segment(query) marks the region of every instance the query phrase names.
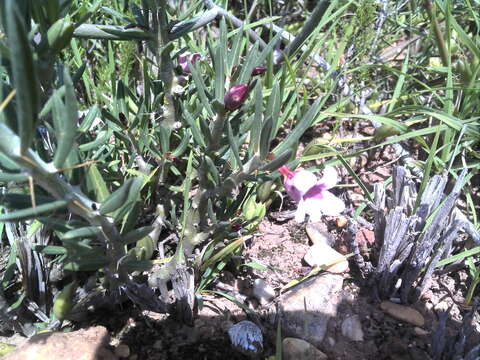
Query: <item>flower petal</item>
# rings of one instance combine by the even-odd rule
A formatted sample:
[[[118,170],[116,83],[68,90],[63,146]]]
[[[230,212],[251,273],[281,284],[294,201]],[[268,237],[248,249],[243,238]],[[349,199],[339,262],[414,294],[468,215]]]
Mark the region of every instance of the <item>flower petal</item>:
[[[298,204],[297,210],[295,214],[295,221],[300,223],[304,222],[306,214],[306,204],[304,200],[302,199],[301,199]]]
[[[300,170],[296,172],[293,178],[293,186],[303,195],[310,189],[316,185],[317,184],[317,180],[316,176],[312,173],[308,171],[304,170]]]
[[[324,170],[323,176],[320,180],[319,182],[324,184],[326,185],[326,189],[329,189],[333,187],[337,184],[338,180],[338,176],[337,172],[334,167],[330,166],[326,166]]]
[[[345,205],[343,201],[328,191],[322,191],[322,198],[309,198],[305,199],[305,209],[306,213],[310,215],[311,218],[317,218],[319,212],[328,216],[337,216],[345,209]]]
[[[287,193],[292,199],[293,200],[297,203],[302,199],[302,194],[294,187],[292,179],[287,178],[284,183],[284,186]]]
[[[309,189],[304,195],[304,199],[310,198],[314,198],[323,199],[323,193],[326,189],[327,188],[326,185],[322,183],[318,183]]]

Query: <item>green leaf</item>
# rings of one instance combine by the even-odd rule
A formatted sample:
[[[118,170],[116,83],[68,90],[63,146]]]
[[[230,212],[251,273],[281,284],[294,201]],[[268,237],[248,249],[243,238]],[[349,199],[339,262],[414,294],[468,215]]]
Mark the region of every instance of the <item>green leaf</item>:
[[[154,227],[150,226],[145,226],[147,227],[142,227],[131,231],[122,237],[122,245],[126,245],[137,242],[138,241],[149,235],[154,229]]]
[[[56,128],[57,148],[54,157],[54,165],[57,169],[62,167],[70,152],[72,150],[73,144],[76,134],[78,116],[77,103],[73,83],[67,68],[64,69],[64,79],[66,92],[65,93],[65,106],[61,109],[63,110],[62,119],[57,119],[56,124]]]
[[[255,262],[250,262],[248,263],[242,264],[242,266],[246,266],[252,268],[256,270],[262,271],[266,271],[271,270],[268,266]]]
[[[209,175],[211,175],[211,179],[215,185],[216,186],[220,184],[220,175],[217,168],[214,163],[213,161],[209,156],[205,155],[204,160],[205,160],[206,170],[207,170]]]
[[[134,177],[131,185],[128,190],[128,195],[125,203],[118,212],[113,215],[116,221],[128,216],[131,211],[135,209],[135,205],[139,199],[141,191],[145,183],[144,179],[141,177]]]
[[[2,287],[4,288],[8,285],[13,278],[15,274],[16,267],[17,251],[17,247],[16,242],[12,242],[11,245],[7,263],[3,265],[2,264],[3,268]]]
[[[224,55],[227,50],[226,48],[222,49],[220,45],[216,47],[215,58],[215,97],[217,101],[222,102],[225,94],[225,88],[224,59]]]
[[[95,237],[102,233],[102,229],[98,226],[88,226],[86,227],[78,228],[67,232],[63,234],[60,238],[62,239],[60,240],[69,240],[81,238],[86,238]]]
[[[273,126],[273,119],[270,115],[265,121],[262,128],[260,138],[260,157],[262,160],[265,159],[269,152],[271,139],[271,135]]]
[[[273,160],[259,168],[260,171],[274,171],[276,170],[287,163],[290,159],[294,153],[292,149],[287,149]]]
[[[21,148],[21,144],[20,139],[9,127],[2,123],[0,123],[0,152],[4,153],[0,155],[6,155],[8,160],[6,161],[12,161],[11,157],[15,158],[20,156]]]
[[[42,245],[35,245],[34,248],[35,251],[43,253],[49,255],[58,255],[67,254],[68,250],[64,247],[62,246],[46,245],[48,246]]]
[[[189,111],[185,111],[183,112],[186,121],[189,126],[195,141],[198,145],[204,148],[206,147],[205,141],[199,126],[197,124],[195,120],[192,116]]]
[[[28,175],[20,173],[10,173],[0,172],[0,183],[16,182],[17,184],[28,181]]]
[[[79,146],[79,150],[83,152],[98,148],[99,147],[108,141],[112,133],[111,131],[107,130],[103,130],[99,132],[94,140],[90,142],[82,144]]]
[[[421,182],[415,204],[415,210],[419,207],[422,199],[422,195],[432,174],[432,167],[435,157],[437,151],[438,141],[440,137],[440,131],[437,131],[434,138],[429,150],[429,154],[423,170],[424,175]]]
[[[152,267],[153,265],[151,261],[147,260],[128,259],[124,261],[123,260],[122,265],[129,273],[134,272],[140,272],[149,271]]]
[[[251,153],[258,153],[260,148],[260,144],[262,127],[262,120],[263,102],[262,85],[260,81],[257,81],[255,87],[255,107],[254,118],[252,126],[250,131],[251,145]]]
[[[123,206],[126,202],[128,198],[130,188],[133,183],[134,179],[130,178],[119,188],[106,199],[102,204],[100,208],[100,214],[104,215],[113,212]]]
[[[111,194],[108,190],[107,186],[96,164],[91,164],[87,171],[87,188],[95,194],[95,198],[97,202],[103,202]]]
[[[300,138],[310,126],[319,121],[316,118],[322,106],[325,101],[325,97],[320,97],[311,105],[309,109],[295,127],[279,145],[272,151],[276,154],[280,153],[293,146],[297,143]],[[320,115],[320,119],[326,118],[327,116],[326,114]]]
[[[471,249],[463,251],[450,257],[449,257],[438,262],[435,267],[438,268],[438,267],[442,267],[451,263],[467,258],[471,257],[479,253],[480,253],[480,246],[478,246]]]
[[[363,192],[365,197],[371,202],[373,202],[373,198],[371,194],[366,186],[347,161],[339,154],[337,154],[337,156],[340,161],[345,167],[348,173],[353,177],[356,182],[361,188]]]
[[[227,131],[230,148],[230,149],[233,153],[234,156],[237,163],[237,168],[238,166],[242,172],[243,170],[242,162],[241,160],[239,152],[239,146],[237,140],[233,134],[233,131],[230,122],[227,122]]]
[[[105,256],[98,255],[94,256],[90,256],[80,259],[73,260],[66,263],[63,268],[70,271],[95,271],[100,269],[108,264],[108,258]]]
[[[31,195],[27,194],[17,193],[6,193],[0,195],[0,204],[4,205],[6,208],[13,209],[24,209],[32,207],[32,199]],[[50,203],[56,200],[53,197],[41,195],[35,195],[36,205],[42,205]]]
[[[242,246],[246,239],[246,238],[242,237],[232,242],[220,250],[215,254],[206,260],[201,266],[201,271],[203,271],[210,266],[216,262],[226,257],[232,255],[234,251],[235,252],[238,247]]]
[[[90,128],[92,124],[95,119],[99,114],[99,109],[97,105],[92,106],[89,111],[83,120],[78,129],[78,132],[83,133],[87,132]]]
[[[33,58],[33,53],[28,40],[24,14],[21,14],[17,7],[17,1],[11,0],[7,0],[6,7],[6,25],[9,47],[12,59],[11,63],[14,85],[17,91],[16,97],[18,125],[18,130],[21,141],[21,154],[25,153],[30,146],[33,139],[39,103],[37,76]]]
[[[205,83],[198,70],[198,63],[194,64],[196,65],[189,64],[189,68],[191,71],[192,77],[195,83],[200,101],[203,106],[208,112],[209,115],[212,116],[214,115],[211,105],[211,101],[207,98],[207,88]],[[223,102],[223,96],[222,99]]]
[[[53,212],[58,209],[65,208],[68,204],[68,200],[57,200],[47,204],[41,205],[31,208],[10,212],[6,214],[0,215],[0,221],[18,221],[36,217],[44,214]]]

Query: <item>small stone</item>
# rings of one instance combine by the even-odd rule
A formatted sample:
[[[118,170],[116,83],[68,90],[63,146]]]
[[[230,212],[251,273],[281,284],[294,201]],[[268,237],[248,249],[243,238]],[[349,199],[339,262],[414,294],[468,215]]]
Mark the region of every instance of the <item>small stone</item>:
[[[32,337],[22,346],[13,352],[2,358],[2,360],[26,360],[30,359],[41,360],[63,360],[70,359],[93,360],[97,359],[110,360],[114,360],[118,359],[108,348],[110,338],[107,329],[101,326],[98,326],[67,333],[57,332],[45,332],[37,334]]]
[[[332,265],[325,267],[325,270],[329,272],[338,274],[346,272],[349,270],[348,262],[343,255],[338,252],[327,245],[322,243],[317,243],[310,247],[310,248],[305,255],[304,259],[307,264],[313,267],[318,266]]]
[[[328,337],[327,338],[328,343],[332,348],[336,343],[336,342],[334,338],[330,336]]]
[[[253,295],[262,305],[267,303],[271,301],[276,295],[275,290],[263,279],[255,279],[253,285]]]
[[[423,327],[425,323],[424,317],[421,313],[414,309],[410,307],[398,304],[388,301],[384,301],[380,304],[380,308],[389,315],[397,319],[411,324],[419,327]]]
[[[344,216],[338,216],[336,219],[336,223],[337,227],[342,228],[343,228],[347,225],[348,221],[346,217]]]
[[[326,226],[322,223],[309,223],[306,227],[306,231],[309,238],[312,243],[313,244],[322,243],[331,246],[333,245],[335,241],[331,235],[327,232],[327,230]]]
[[[353,341],[363,341],[364,334],[362,328],[359,316],[358,315],[354,315],[346,318],[342,323],[341,327],[342,335],[348,338]]]
[[[361,251],[366,251],[370,248],[375,244],[375,235],[373,231],[368,229],[364,227],[361,227],[358,232],[357,230],[356,237],[356,241]]]
[[[229,336],[232,344],[235,349],[245,354],[250,356],[255,355],[259,355],[263,350],[263,336],[260,328],[254,323],[248,320],[244,320],[232,326],[228,331]]]
[[[128,345],[124,344],[119,344],[115,349],[115,355],[121,358],[128,358],[130,355],[130,350]]]
[[[327,355],[322,352],[306,341],[301,339],[293,338],[286,338],[282,341],[283,359],[286,360],[300,360],[298,359],[307,360],[316,360],[327,359]]]
[[[429,335],[429,332],[426,330],[419,327],[414,327],[414,331],[415,335],[420,336],[424,336]]]
[[[153,343],[153,348],[156,350],[161,350],[163,348],[163,344],[162,340],[156,340],[154,344]]]

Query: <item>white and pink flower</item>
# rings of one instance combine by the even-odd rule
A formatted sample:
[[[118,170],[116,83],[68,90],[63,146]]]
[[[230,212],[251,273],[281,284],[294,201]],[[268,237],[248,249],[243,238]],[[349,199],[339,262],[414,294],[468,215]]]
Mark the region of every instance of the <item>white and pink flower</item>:
[[[284,186],[288,194],[298,205],[295,217],[296,222],[303,222],[308,214],[311,221],[319,221],[322,215],[333,216],[339,215],[345,208],[344,202],[327,190],[337,185],[338,178],[336,170],[330,166],[325,168],[323,177],[319,180],[313,173],[302,169],[291,171],[286,166],[282,166],[279,171],[284,177]]]

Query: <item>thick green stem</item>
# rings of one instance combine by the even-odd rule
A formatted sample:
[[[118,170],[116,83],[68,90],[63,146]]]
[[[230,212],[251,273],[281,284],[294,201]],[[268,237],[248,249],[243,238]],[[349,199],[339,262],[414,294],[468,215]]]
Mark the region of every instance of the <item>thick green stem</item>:
[[[322,0],[318,1],[311,15],[302,28],[300,32],[287,47],[285,50],[285,54],[289,56],[293,54],[304,42],[312,33],[318,25],[324,14],[330,4],[330,1]]]
[[[74,30],[73,36],[77,38],[93,39],[114,40],[120,41],[137,40],[151,40],[154,38],[154,34],[151,33],[140,28],[127,28],[123,26],[106,25],[92,24],[82,24]]]
[[[164,87],[164,126],[168,129],[173,130],[176,119],[175,106],[172,87],[174,76],[173,68],[174,68],[171,56],[172,47],[168,46],[170,41],[169,36],[169,28],[167,12],[167,5],[165,0],[158,0],[158,7],[152,8],[154,30],[156,33],[156,52],[157,62],[159,65],[159,78],[162,82]]]

